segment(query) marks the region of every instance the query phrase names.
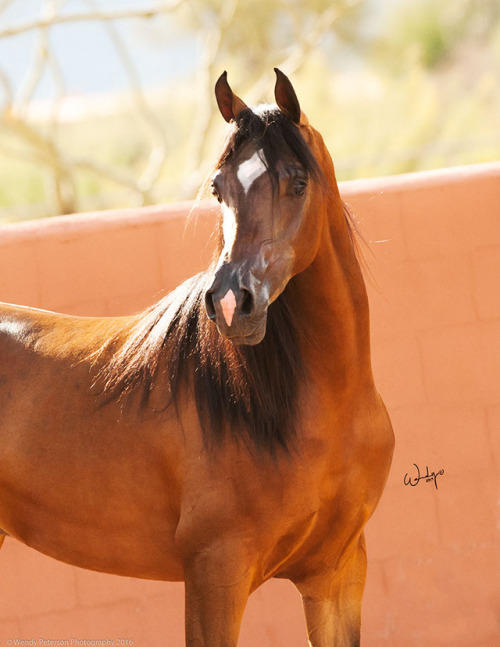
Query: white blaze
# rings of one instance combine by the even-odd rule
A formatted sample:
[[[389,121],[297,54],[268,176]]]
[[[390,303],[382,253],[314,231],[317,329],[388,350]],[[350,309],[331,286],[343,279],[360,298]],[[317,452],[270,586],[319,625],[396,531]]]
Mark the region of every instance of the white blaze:
[[[260,151],[256,151],[251,158],[241,163],[237,172],[237,177],[243,187],[246,196],[249,190],[252,185],[261,175],[267,171],[267,169]]]
[[[232,248],[235,240],[237,228],[236,218],[234,210],[222,202],[222,209],[223,219],[222,224],[224,243],[224,252],[228,253]]]

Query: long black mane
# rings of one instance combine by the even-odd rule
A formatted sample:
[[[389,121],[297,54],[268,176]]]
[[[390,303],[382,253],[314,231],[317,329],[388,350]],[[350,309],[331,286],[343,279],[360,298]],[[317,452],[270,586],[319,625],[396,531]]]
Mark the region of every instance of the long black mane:
[[[205,444],[210,449],[216,448],[228,435],[274,456],[279,447],[289,452],[297,435],[299,385],[305,377],[294,306],[293,279],[284,291],[268,309],[267,330],[263,341],[255,346],[237,346],[220,335],[215,326],[207,317],[204,305],[204,294],[212,278],[209,270],[190,279],[142,314],[124,342],[111,341],[108,347],[114,349],[100,374],[109,398],[116,399],[139,393],[141,407],[151,406],[155,389],[166,380],[167,388],[163,398],[164,406],[177,406],[182,397],[194,397]],[[263,150],[272,182],[277,181],[277,164],[284,155],[297,161],[312,177],[320,178],[321,170],[296,126],[276,108],[258,111],[244,110],[235,123],[216,166],[220,167],[229,161],[246,142],[253,141]],[[156,393],[153,402],[159,402]]]

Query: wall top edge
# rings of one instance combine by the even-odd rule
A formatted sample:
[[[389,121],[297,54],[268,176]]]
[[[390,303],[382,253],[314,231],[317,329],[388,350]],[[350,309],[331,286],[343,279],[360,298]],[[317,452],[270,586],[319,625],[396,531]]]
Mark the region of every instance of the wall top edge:
[[[192,217],[196,218],[197,212],[204,214],[217,212],[219,205],[213,200],[202,200],[197,203],[193,201],[187,201],[141,207],[133,207],[120,209],[86,212],[61,216],[56,216],[10,224],[0,225],[0,244],[8,243],[10,239],[31,238],[53,236],[60,237],[66,234],[71,235],[78,231],[79,234],[95,230],[97,225],[99,229],[120,229],[125,224],[129,226],[141,226],[142,221],[146,220],[150,225],[156,221],[158,224],[184,217],[192,212]]]
[[[378,194],[393,191],[412,190],[432,186],[436,186],[466,182],[474,182],[481,179],[489,179],[497,177],[500,183],[500,161],[452,167],[375,178],[354,180],[339,182],[339,188],[343,197],[361,194]]]
[[[160,224],[171,219],[184,218],[193,208],[192,200],[174,203],[142,207],[90,212],[27,221],[0,226],[0,245],[24,238],[35,239],[39,237],[73,235],[95,230],[97,224],[99,229],[113,229],[123,227],[124,223],[130,226],[139,226],[145,218],[150,225],[156,221]],[[347,199],[355,195],[379,194],[389,192],[407,190],[465,182],[473,182],[483,179],[497,178],[500,184],[500,161],[455,167],[368,179],[363,179],[339,182],[340,194]],[[200,200],[193,212],[196,218],[196,210],[201,214],[216,213],[219,205],[213,200]]]

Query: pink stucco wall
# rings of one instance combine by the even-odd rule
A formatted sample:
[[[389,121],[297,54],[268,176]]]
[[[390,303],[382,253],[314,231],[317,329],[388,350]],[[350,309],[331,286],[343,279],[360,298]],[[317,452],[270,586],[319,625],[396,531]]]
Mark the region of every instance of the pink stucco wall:
[[[396,451],[388,485],[379,508],[368,527],[369,572],[364,603],[363,644],[367,647],[426,646],[489,647],[499,644],[500,592],[499,577],[500,369],[500,163],[341,184],[342,194],[358,218],[360,231],[368,242],[365,254],[373,279],[369,282],[374,370],[379,388],[389,408],[396,433]],[[186,226],[187,204],[136,210],[82,215],[0,228],[0,300],[84,315],[125,314],[147,306],[180,281],[205,266],[210,258],[214,211],[205,204]],[[88,572],[55,562],[7,538],[0,555],[0,647],[16,639],[89,640],[133,640],[135,647],[177,646],[183,644],[183,585],[134,580]],[[251,597],[239,642],[244,647],[299,647],[307,644],[298,594],[286,582],[269,582]],[[404,475],[415,473],[414,463],[431,471],[445,470],[435,485],[422,481],[415,487],[404,485]]]

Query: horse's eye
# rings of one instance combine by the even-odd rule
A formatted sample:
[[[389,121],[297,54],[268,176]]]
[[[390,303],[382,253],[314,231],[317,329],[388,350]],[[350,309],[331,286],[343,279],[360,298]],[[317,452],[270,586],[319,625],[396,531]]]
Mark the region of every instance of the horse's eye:
[[[212,194],[218,201],[220,204],[222,201],[222,199],[217,188],[213,182],[211,185],[211,190]]]
[[[307,183],[305,180],[301,179],[295,179],[293,182],[292,188],[292,192],[294,196],[301,196],[304,194],[307,187]]]

